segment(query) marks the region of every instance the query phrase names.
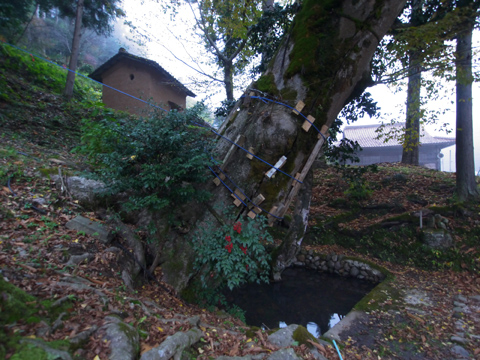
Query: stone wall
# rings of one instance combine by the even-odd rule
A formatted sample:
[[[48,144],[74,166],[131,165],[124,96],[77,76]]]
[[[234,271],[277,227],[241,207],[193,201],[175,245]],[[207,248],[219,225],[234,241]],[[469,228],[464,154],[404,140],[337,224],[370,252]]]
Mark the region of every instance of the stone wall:
[[[315,253],[313,250],[302,249],[297,256],[293,264],[294,266],[307,268],[319,271],[333,273],[342,276],[353,277],[378,283],[384,280],[387,277],[381,271],[372,267],[372,266],[361,261],[349,258],[342,255],[332,254],[328,255]]]

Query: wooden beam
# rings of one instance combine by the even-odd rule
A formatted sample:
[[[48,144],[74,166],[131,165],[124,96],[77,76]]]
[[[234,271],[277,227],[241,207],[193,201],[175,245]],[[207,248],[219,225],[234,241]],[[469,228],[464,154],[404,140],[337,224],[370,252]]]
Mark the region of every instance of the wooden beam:
[[[242,200],[243,202],[246,198],[246,196],[239,190],[241,189],[236,189],[231,195],[234,199],[234,205],[238,207],[239,206],[242,204]]]
[[[292,111],[294,114],[300,114],[300,113],[305,106],[305,103],[304,102],[300,100],[300,102],[299,100],[295,107]]]
[[[325,141],[328,136],[328,128],[325,124],[321,130],[322,134],[325,136],[325,140],[321,135],[305,164],[301,172],[298,180],[303,182],[303,181],[318,155]],[[301,184],[295,180],[294,182],[296,183],[291,189],[286,199],[284,204],[281,205],[281,208],[277,215],[277,216],[281,217],[285,214],[289,207],[292,201],[297,194]]]
[[[215,179],[213,181],[217,187],[218,186],[221,184],[221,180],[225,180],[226,177],[225,174],[221,173],[217,176],[219,177],[215,177]]]
[[[238,147],[234,144],[232,144],[226,155],[223,160],[221,168],[223,170],[227,161],[236,147]],[[234,142],[240,146],[242,146],[245,141],[245,136],[240,134],[236,137],[236,138]]]
[[[304,122],[302,126],[302,129],[307,132],[308,132],[315,120],[315,118],[313,116],[309,115],[307,116],[308,122],[306,119]]]
[[[269,211],[269,215],[267,216],[268,220],[268,222],[269,226],[273,226],[273,224],[276,218],[273,216],[277,210],[278,208],[277,206],[273,206]]]

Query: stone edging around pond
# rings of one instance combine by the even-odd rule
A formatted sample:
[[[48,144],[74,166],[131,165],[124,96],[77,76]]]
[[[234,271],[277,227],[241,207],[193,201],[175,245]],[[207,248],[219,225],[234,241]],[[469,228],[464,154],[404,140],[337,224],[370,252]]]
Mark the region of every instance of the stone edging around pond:
[[[350,277],[371,281],[377,283],[383,281],[387,276],[379,270],[374,268],[370,265],[358,259],[349,258],[343,255],[332,254],[328,255],[316,253],[312,250],[301,249],[297,255],[293,265],[299,267],[303,267],[323,272],[334,273],[341,276]]]

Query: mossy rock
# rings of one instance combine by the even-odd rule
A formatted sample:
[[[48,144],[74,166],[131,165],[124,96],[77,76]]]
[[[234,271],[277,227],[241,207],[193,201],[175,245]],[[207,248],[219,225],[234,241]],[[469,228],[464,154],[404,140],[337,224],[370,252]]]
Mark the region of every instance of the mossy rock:
[[[307,346],[311,348],[313,345],[307,341],[309,340],[313,342],[318,342],[316,338],[303,326],[299,325],[295,331],[293,333],[293,337],[294,341],[298,342],[299,345],[305,344]]]

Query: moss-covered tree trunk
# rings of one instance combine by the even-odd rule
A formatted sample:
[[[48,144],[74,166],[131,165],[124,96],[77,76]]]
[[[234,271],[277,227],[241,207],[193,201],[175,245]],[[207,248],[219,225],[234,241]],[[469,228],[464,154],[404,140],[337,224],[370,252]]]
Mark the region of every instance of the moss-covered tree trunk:
[[[260,194],[265,199],[259,206],[280,218],[284,217],[295,194],[300,188],[324,140],[317,130],[323,129],[325,134],[353,93],[357,91],[369,76],[371,59],[378,44],[403,8],[405,0],[363,0],[325,1],[304,0],[296,17],[291,32],[278,50],[266,73],[246,90],[246,96],[239,101],[219,131],[224,138],[220,138],[216,150],[216,159],[223,162],[221,168],[235,184],[228,180],[224,181],[230,189],[222,185],[216,186],[211,181],[207,187],[214,195],[209,211],[201,207],[200,219],[195,226],[202,226],[202,221],[216,221],[213,209],[228,207],[245,217],[251,210],[242,205],[235,207],[231,192],[238,188],[251,199],[256,199]],[[299,232],[290,232],[278,254],[276,267],[279,273],[295,255],[295,250],[300,245],[308,216],[308,201],[301,201],[306,208],[296,213],[290,226]],[[308,132],[302,129],[305,119],[291,110],[300,100],[305,104],[301,114],[310,115],[316,119]],[[281,168],[284,173],[277,171],[271,178],[265,175],[283,156],[287,159]],[[246,152],[228,140],[236,142],[271,165],[265,163],[254,157],[249,159]],[[299,182],[292,178],[300,174]]]

